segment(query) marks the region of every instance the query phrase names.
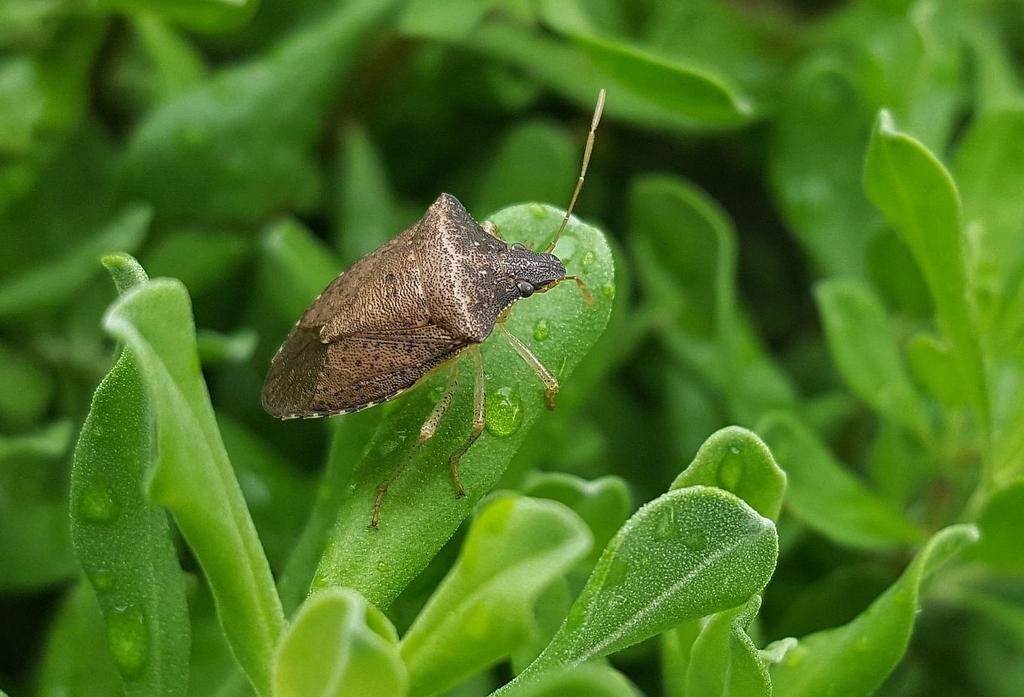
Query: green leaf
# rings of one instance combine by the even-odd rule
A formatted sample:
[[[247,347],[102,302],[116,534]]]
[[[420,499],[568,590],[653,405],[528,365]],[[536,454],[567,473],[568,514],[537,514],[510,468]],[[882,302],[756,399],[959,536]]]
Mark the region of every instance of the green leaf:
[[[557,501],[567,506],[582,518],[589,528],[593,539],[590,552],[585,559],[588,569],[596,563],[604,548],[628,517],[633,507],[627,482],[616,476],[605,476],[589,481],[566,473],[558,472],[534,472],[527,478],[522,491],[529,496]]]
[[[700,623],[700,632],[694,640],[689,657],[686,686],[684,694],[688,697],[771,697],[772,689],[767,663],[747,634],[747,630],[756,616],[761,604],[760,595],[753,595],[745,605],[714,614]]]
[[[609,544],[588,583],[573,606],[565,623],[542,654],[517,679],[494,694],[519,694],[522,687],[547,672],[569,668],[632,645],[690,619],[699,618],[743,603],[765,587],[777,563],[778,543],[774,525],[735,496],[715,488],[697,486],[670,491],[639,509]]]
[[[524,686],[516,693],[521,697],[636,697],[637,691],[623,674],[607,666],[598,664],[583,664],[572,669],[548,674],[533,683]]]
[[[644,55],[635,57],[628,55],[630,50],[615,45],[608,49],[606,58],[615,61],[617,50],[627,53],[617,67],[625,72],[636,65],[639,77],[645,79],[668,74],[672,82],[687,89],[686,93],[673,99],[676,105],[700,107],[716,106],[720,113],[704,112],[679,112],[665,106],[666,96],[654,102],[649,94],[638,93],[619,83],[592,61],[582,46],[576,46],[513,23],[499,20],[488,20],[479,25],[464,42],[464,46],[497,62],[515,66],[535,81],[584,109],[592,109],[599,89],[607,87],[609,96],[605,114],[612,119],[622,119],[653,129],[690,130],[697,128],[717,129],[725,125],[738,126],[749,121],[750,113],[737,114],[733,102],[735,96],[718,81],[699,71]],[[696,98],[708,98],[712,102],[698,102]]]
[[[398,652],[396,632],[385,616],[353,590],[344,588],[332,588],[315,594],[302,605],[281,642],[274,665],[274,693],[275,697],[399,697],[407,694],[408,676]]]
[[[824,274],[858,274],[864,271],[871,234],[880,227],[881,221],[864,194],[859,171],[849,164],[861,160],[870,134],[870,111],[853,78],[843,66],[816,53],[790,80],[773,132],[773,148],[769,161],[771,185],[787,223],[815,265]]]
[[[74,574],[77,565],[72,554],[68,527],[64,461],[73,437],[73,425],[68,421],[59,421],[30,435],[0,436],[0,527],[3,533],[0,537],[0,591],[26,590],[66,580]]]
[[[334,225],[335,245],[343,263],[349,265],[381,246],[398,232],[396,205],[390,187],[385,164],[365,128],[356,124],[348,124],[340,135],[341,152],[337,167],[337,202]]]
[[[633,252],[642,271],[638,276],[647,294],[675,316],[678,326],[667,324],[661,334],[669,353],[694,370],[723,395],[734,421],[751,424],[767,410],[793,405],[795,397],[791,384],[769,357],[742,314],[736,299],[736,234],[731,221],[719,204],[696,186],[675,176],[651,175],[638,178],[630,194],[630,216],[633,227]]]
[[[545,18],[550,26],[577,44],[591,64],[607,78],[609,95],[614,99],[616,92],[630,93],[667,110],[694,124],[703,126],[734,127],[748,122],[754,118],[756,110],[751,100],[726,78],[704,67],[670,55],[651,46],[643,46],[597,31],[579,3],[564,0],[557,3],[545,3]]]
[[[281,208],[310,205],[319,186],[318,177],[310,152],[343,75],[350,69],[363,44],[392,6],[391,2],[360,0],[342,5],[329,16],[292,35],[275,50],[242,65],[226,69],[157,109],[133,134],[126,156],[124,183],[130,191],[153,203],[159,216],[214,221],[256,221]]]
[[[473,29],[484,17],[492,5],[498,4],[498,0],[448,0],[439,3],[432,0],[410,0],[406,4],[401,16],[398,26],[399,31],[410,36],[423,38],[454,41],[459,41],[467,37]]]
[[[731,492],[742,499],[760,514],[774,520],[778,518],[787,484],[786,474],[776,463],[770,450],[756,434],[737,426],[730,426],[715,432],[702,445],[689,466],[672,482],[670,489],[678,489],[698,485],[714,486]]]
[[[584,556],[591,547],[591,537],[583,521],[561,503],[512,495],[499,495],[485,503],[469,529],[457,561],[404,636],[399,649],[411,676],[410,695],[435,695],[509,656],[530,635],[534,606],[540,593]]]
[[[18,317],[44,312],[69,301],[99,270],[96,262],[101,255],[118,250],[134,251],[143,242],[152,214],[150,208],[144,205],[134,205],[126,208],[100,231],[86,241],[56,259],[47,261],[6,280],[0,288],[0,318]]]
[[[146,18],[155,16],[193,30],[204,32],[219,32],[238,28],[251,18],[260,4],[259,0],[176,0],[170,3],[159,0],[98,0],[101,9],[131,14]]]
[[[124,679],[126,695],[186,695],[190,632],[184,580],[164,510],[145,500],[143,481],[151,460],[150,413],[139,369],[133,357],[125,351],[98,387],[78,440],[71,475],[71,532],[76,554],[97,596],[106,621],[108,641],[116,666]]]
[[[1011,275],[1024,264],[1024,250],[1020,250],[1020,236],[1024,230],[1024,203],[1017,194],[1024,185],[1024,106],[1013,107],[985,113],[976,118],[967,130],[957,150],[954,169],[963,201],[964,225],[970,252],[970,279],[978,306],[981,329],[987,334],[991,332],[1010,294]]]
[[[484,494],[495,486],[512,457],[543,410],[543,387],[535,374],[500,336],[492,336],[481,346],[488,377],[488,429],[462,459],[461,466],[467,497],[455,499],[446,460],[468,438],[472,407],[472,365],[460,365],[460,386],[438,434],[410,458],[406,469],[391,487],[383,506],[380,530],[367,529],[377,487],[401,462],[438,397],[444,374],[387,407],[384,419],[358,469],[317,572],[314,589],[334,585],[354,587],[379,606],[387,606],[436,553]],[[602,232],[573,219],[556,249],[571,274],[579,274],[593,291],[594,305],[588,306],[576,288],[567,283],[516,305],[505,326],[524,341],[561,382],[571,382],[571,373],[602,332],[608,320],[615,291],[612,255]],[[506,240],[532,243],[542,249],[558,227],[562,211],[537,203],[508,208],[490,217]],[[544,340],[532,339],[535,327],[542,319],[550,329]]]
[[[840,373],[850,388],[884,417],[901,424],[926,441],[929,434],[929,425],[922,403],[911,382],[900,356],[897,336],[891,325],[884,307],[868,285],[855,279],[833,278],[816,285],[814,291],[830,352]]]
[[[37,674],[37,689],[33,694],[39,697],[109,697],[123,693],[123,682],[116,669],[104,637],[104,622],[95,595],[86,583],[76,583],[69,591],[60,604],[46,640]]]
[[[920,541],[924,534],[890,503],[873,493],[858,479],[843,468],[816,435],[794,417],[784,413],[774,413],[765,417],[757,428],[778,461],[784,464],[788,479],[786,508],[798,519],[837,544],[863,549],[885,549]]]
[[[966,285],[960,203],[955,184],[943,165],[918,141],[897,129],[889,112],[882,110],[879,115],[869,145],[865,170],[865,186],[869,197],[903,237],[923,273],[935,301],[939,326],[953,345],[960,375],[984,427],[988,424],[988,411],[983,371]]]
[[[148,476],[149,497],[172,512],[176,522],[203,569],[214,596],[222,625],[236,658],[260,695],[269,696],[271,656],[285,624],[270,570],[220,436],[199,365],[189,298],[186,289],[176,280],[158,279],[132,289],[111,306],[104,320],[104,329],[127,346],[139,367],[155,419],[157,459]]]
[[[937,400],[948,407],[957,407],[965,404],[966,391],[957,369],[956,360],[947,342],[929,333],[922,332],[913,335],[907,345],[907,357],[910,368],[914,376],[929,392]]]
[[[1024,522],[1024,482],[1017,481],[996,491],[987,501],[976,523],[981,533],[980,542],[970,552],[971,557],[980,559],[994,569],[1010,572],[1024,572],[1024,552],[1020,544],[1020,531]]]
[[[872,695],[901,659],[906,651],[919,606],[919,595],[922,584],[932,573],[978,539],[977,528],[969,525],[959,525],[942,529],[929,540],[900,578],[868,608],[848,624],[804,637],[770,673],[776,697],[816,696],[830,693],[854,697]]]

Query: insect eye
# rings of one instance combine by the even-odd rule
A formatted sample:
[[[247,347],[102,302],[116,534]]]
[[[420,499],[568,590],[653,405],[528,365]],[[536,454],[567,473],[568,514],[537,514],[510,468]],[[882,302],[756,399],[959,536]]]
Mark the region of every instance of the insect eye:
[[[522,297],[527,297],[531,296],[535,292],[535,288],[532,284],[527,281],[523,280],[519,280],[517,283],[517,287]]]
[[[510,249],[515,250],[523,251],[527,249],[526,248],[524,244],[519,242],[515,242],[510,245]]]

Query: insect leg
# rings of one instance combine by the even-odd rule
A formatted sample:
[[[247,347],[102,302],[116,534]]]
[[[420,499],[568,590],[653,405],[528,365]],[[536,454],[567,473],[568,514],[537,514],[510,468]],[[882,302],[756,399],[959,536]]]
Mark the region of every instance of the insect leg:
[[[459,463],[462,457],[481,435],[485,426],[485,378],[483,358],[478,345],[474,345],[469,350],[473,357],[475,365],[473,416],[471,433],[466,442],[451,455],[450,463],[451,474],[457,497],[463,497],[465,493],[461,480],[459,468]]]
[[[408,451],[395,471],[377,487],[373,511],[371,516],[370,527],[376,529],[378,526],[382,504],[389,488],[412,459],[420,447],[435,434],[439,423],[449,408],[458,385],[458,371],[457,362],[453,361],[450,371],[449,381],[446,390],[421,427],[418,438]]]
[[[545,402],[548,409],[552,410],[555,406],[555,396],[559,390],[559,383],[555,377],[540,361],[525,344],[507,330],[503,324],[496,324],[498,328],[512,347],[518,354],[533,370],[539,378],[545,385]]]

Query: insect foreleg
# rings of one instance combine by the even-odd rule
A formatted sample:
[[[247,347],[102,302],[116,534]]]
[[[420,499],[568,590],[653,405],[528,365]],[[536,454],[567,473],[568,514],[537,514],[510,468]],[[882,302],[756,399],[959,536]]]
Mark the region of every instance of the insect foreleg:
[[[474,345],[468,350],[473,356],[475,367],[473,414],[471,433],[466,442],[451,455],[449,463],[453,482],[458,497],[464,496],[465,492],[461,480],[459,465],[461,458],[481,435],[484,429],[486,416],[485,407],[485,378],[483,358],[478,345]]]
[[[540,361],[525,344],[507,330],[503,324],[497,324],[498,329],[516,352],[526,362],[545,385],[545,404],[549,410],[553,410],[555,406],[555,396],[559,390],[559,383],[555,377]]]

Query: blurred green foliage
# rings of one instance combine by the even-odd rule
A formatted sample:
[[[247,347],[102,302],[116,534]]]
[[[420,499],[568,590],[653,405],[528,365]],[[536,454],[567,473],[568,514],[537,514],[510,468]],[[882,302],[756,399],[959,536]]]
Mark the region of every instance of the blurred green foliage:
[[[792,696],[1017,697],[1024,693],[1024,79],[1024,1],[1005,0],[0,0],[0,693],[18,697],[380,695]],[[544,411],[538,381],[498,336],[486,341],[488,430],[462,462],[468,497],[453,498],[445,460],[469,430],[471,366],[465,365],[449,417],[388,494],[379,531],[366,530],[376,485],[392,471],[443,388],[443,376],[380,408],[327,421],[276,423],[259,409],[259,390],[271,355],[306,305],[343,269],[414,222],[440,191],[455,193],[478,220],[494,219],[506,240],[547,244],[570,193],[598,88],[609,94],[587,184],[557,253],[594,291],[590,307],[570,284],[518,304],[507,325],[562,379],[557,411]]]

